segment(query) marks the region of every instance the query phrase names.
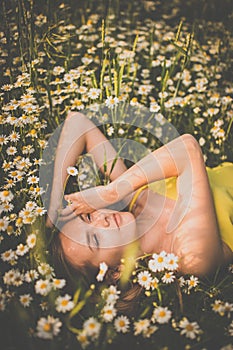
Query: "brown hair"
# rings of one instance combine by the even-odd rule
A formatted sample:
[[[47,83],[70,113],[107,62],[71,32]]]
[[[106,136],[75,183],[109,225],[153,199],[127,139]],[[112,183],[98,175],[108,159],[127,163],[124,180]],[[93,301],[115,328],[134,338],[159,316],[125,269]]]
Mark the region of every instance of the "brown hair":
[[[67,287],[66,287],[69,292],[75,291],[80,283],[84,283],[84,285],[88,288],[91,284],[96,282],[96,278],[97,270],[90,266],[86,266],[82,267],[73,266],[66,257],[64,253],[59,235],[59,233],[56,233],[51,241],[51,248],[50,250],[52,255],[53,265],[58,274],[66,278],[67,282]],[[142,287],[137,284],[134,284],[130,281],[128,281],[127,285],[121,288],[121,293],[118,300],[117,299],[116,307],[118,311],[130,316],[137,312],[137,307],[140,301],[140,297],[142,294]],[[104,283],[108,286],[113,285],[118,286],[120,282],[120,278],[122,273],[120,265],[113,267],[109,267],[104,279]],[[96,290],[96,294],[95,298],[98,298],[97,294],[99,290]]]

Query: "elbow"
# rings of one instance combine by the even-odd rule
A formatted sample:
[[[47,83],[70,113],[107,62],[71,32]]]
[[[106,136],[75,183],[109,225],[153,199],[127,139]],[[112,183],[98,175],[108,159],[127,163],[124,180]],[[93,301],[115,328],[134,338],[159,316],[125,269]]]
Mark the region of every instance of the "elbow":
[[[181,138],[181,139],[185,146],[185,147],[189,154],[198,154],[198,153],[202,154],[200,146],[198,142],[195,138],[195,137],[190,134],[185,134],[179,137]]]

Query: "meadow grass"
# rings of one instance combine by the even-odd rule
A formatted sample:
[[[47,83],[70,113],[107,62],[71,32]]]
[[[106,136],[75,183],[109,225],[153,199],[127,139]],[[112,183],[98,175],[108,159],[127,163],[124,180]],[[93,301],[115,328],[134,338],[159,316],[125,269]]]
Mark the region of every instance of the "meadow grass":
[[[176,257],[164,253],[158,256],[146,255],[133,260],[125,256],[125,272],[117,286],[109,286],[96,279],[90,283],[80,276],[75,276],[73,291],[69,284],[74,277],[56,268],[50,254],[49,243],[55,233],[45,228],[46,207],[42,197],[47,188],[42,188],[39,181],[39,172],[43,162],[43,153],[53,132],[63,121],[68,111],[83,111],[96,122],[101,124],[106,137],[133,140],[149,151],[160,146],[161,140],[168,141],[171,131],[166,129],[165,120],[175,127],[179,134],[190,133],[199,141],[207,167],[215,166],[225,161],[232,161],[232,34],[229,28],[230,14],[223,13],[225,21],[219,20],[216,2],[202,6],[202,2],[176,0],[175,5],[169,2],[136,1],[132,2],[114,1],[70,1],[3,0],[1,4],[1,27],[0,31],[1,53],[1,112],[0,116],[1,126],[0,144],[1,150],[1,203],[0,236],[1,262],[0,317],[3,334],[1,341],[3,349],[106,349],[125,348],[147,349],[230,349],[233,333],[232,266],[216,272],[214,276],[200,280],[194,276],[178,276],[175,265]],[[133,317],[118,313],[115,307],[119,296],[128,285],[141,285],[142,291],[137,311]],[[77,167],[83,175],[85,186],[92,186],[93,175],[100,176],[91,159],[80,158]],[[132,163],[142,156],[140,147],[136,153],[128,147],[126,151]],[[135,112],[134,119],[124,119],[129,106]],[[152,270],[150,265],[163,258],[163,265]],[[202,9],[199,20],[192,17],[198,8]],[[98,177],[98,181],[109,182],[108,177]],[[55,149],[56,144],[49,146]]]

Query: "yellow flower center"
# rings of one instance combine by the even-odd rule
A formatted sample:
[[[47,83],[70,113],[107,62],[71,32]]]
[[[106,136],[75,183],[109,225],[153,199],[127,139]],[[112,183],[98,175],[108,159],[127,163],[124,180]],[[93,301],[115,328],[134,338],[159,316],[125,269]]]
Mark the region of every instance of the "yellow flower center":
[[[63,300],[61,303],[61,305],[65,307],[66,305],[67,307],[68,301],[69,300]]]
[[[122,327],[126,326],[125,325],[125,321],[124,320],[120,320],[119,322],[119,326]]]
[[[51,324],[47,323],[43,326],[43,330],[46,332],[50,332],[51,330]]]
[[[163,310],[159,312],[159,316],[161,317],[165,317],[166,314],[165,311],[164,312]]]

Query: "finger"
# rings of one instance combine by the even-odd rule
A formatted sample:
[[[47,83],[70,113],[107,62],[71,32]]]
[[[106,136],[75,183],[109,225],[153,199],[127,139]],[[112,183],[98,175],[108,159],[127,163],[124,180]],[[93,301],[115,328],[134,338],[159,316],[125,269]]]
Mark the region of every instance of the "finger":
[[[64,222],[69,221],[77,217],[75,213],[71,212],[73,213],[71,213],[68,215],[64,216],[60,216],[58,220],[60,221],[58,222]]]
[[[69,205],[65,208],[60,210],[59,215],[62,216],[66,216],[71,214],[72,212],[73,214],[74,208],[73,209],[72,205]]]
[[[65,197],[63,198],[67,201],[77,200],[77,195],[79,194],[75,193],[72,193],[68,195],[63,196]]]

